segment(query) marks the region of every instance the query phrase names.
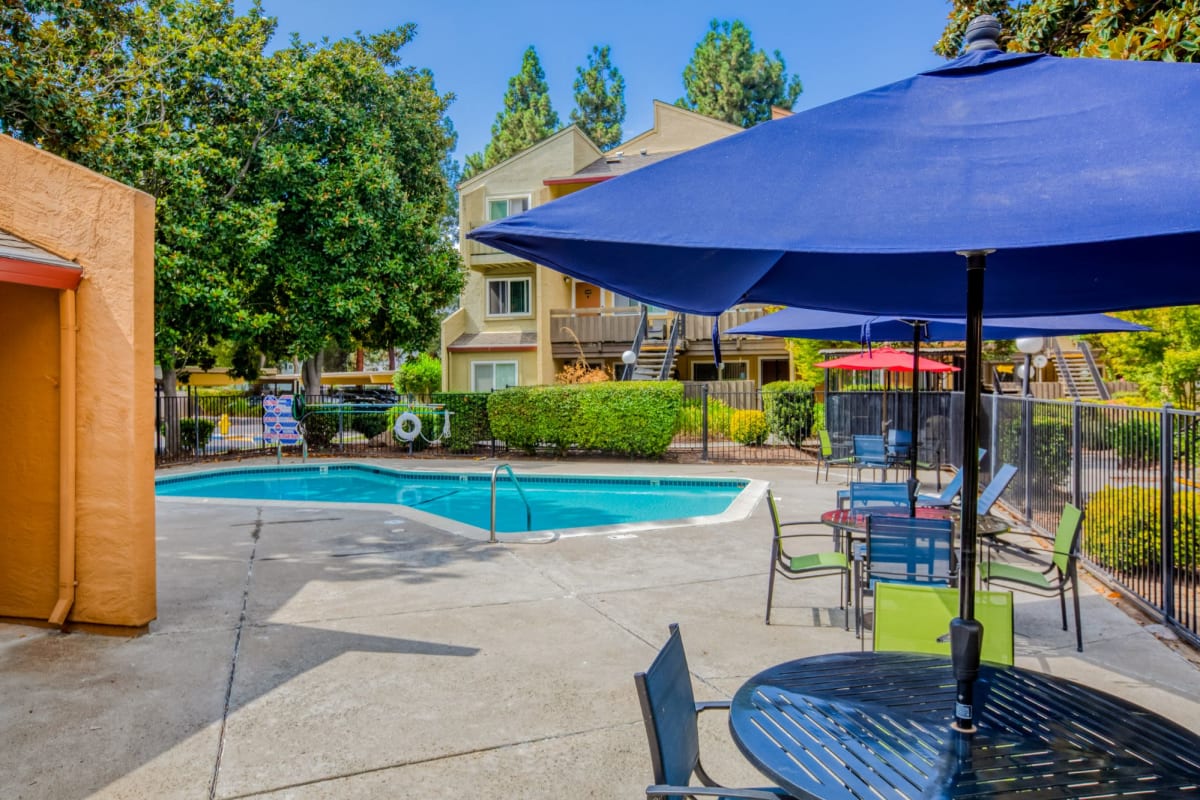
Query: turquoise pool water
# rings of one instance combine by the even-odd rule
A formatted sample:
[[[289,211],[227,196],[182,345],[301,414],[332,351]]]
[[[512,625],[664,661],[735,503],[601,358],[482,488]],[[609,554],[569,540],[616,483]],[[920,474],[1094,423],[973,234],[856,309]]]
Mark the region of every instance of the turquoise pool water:
[[[163,477],[156,481],[157,496],[399,504],[487,530],[490,525],[490,473],[400,471],[355,464],[320,466],[241,468]],[[750,482],[742,479],[611,477],[575,475],[524,475],[516,474],[532,511],[532,525],[527,529],[525,505],[505,472],[497,480],[497,532],[507,533],[613,525],[715,515],[725,511]]]

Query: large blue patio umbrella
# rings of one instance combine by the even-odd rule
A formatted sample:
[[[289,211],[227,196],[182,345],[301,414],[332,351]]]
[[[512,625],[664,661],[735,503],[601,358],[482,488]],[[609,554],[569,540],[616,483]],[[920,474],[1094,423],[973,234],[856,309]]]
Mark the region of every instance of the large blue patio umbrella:
[[[969,452],[978,438],[981,324],[985,312],[989,317],[1103,311],[1200,302],[1200,65],[1058,57],[1000,52],[997,20],[983,16],[969,26],[966,54],[942,67],[745,131],[473,231],[468,237],[646,302],[686,312],[715,315],[740,302],[757,301],[841,311],[926,317],[963,316],[967,319],[965,447]],[[969,502],[962,515],[960,616],[951,632],[959,681],[958,728],[972,728],[975,641],[974,598],[976,513]],[[979,489],[977,460],[965,453],[963,490],[969,497]]]
[[[912,340],[915,369],[922,341],[958,341],[966,339],[966,318],[936,318],[920,320],[902,317],[827,311],[807,308],[786,307],[775,312],[727,330],[725,335],[754,335],[827,340],[856,341],[863,343]],[[981,337],[986,340],[999,340],[1090,333],[1147,331],[1147,327],[1105,314],[1069,314],[1054,316],[984,319]],[[914,372],[912,387],[911,424],[914,446],[910,448],[910,477],[914,510],[917,463],[916,433],[919,424],[918,385]]]

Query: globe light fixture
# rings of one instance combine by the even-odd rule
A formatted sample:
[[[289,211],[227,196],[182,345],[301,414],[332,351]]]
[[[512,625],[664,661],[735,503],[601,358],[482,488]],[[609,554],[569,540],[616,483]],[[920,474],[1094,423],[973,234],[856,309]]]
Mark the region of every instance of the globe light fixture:
[[[1046,343],[1042,337],[1027,337],[1014,340],[1018,350],[1024,354],[1024,363],[1016,368],[1015,372],[1022,381],[1022,396],[1029,396],[1030,388],[1029,384],[1032,371],[1031,364],[1031,358],[1035,353],[1045,363],[1045,357],[1040,355]]]
[[[636,354],[631,350],[627,350],[622,353],[621,358],[622,362],[627,365],[633,365],[636,361]]]

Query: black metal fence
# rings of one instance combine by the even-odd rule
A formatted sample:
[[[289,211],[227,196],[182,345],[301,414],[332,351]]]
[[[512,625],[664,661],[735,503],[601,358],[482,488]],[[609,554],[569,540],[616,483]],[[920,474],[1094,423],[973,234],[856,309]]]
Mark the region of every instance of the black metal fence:
[[[1197,523],[1200,458],[1200,414],[1170,408],[1140,408],[987,394],[981,401],[982,482],[988,481],[1001,464],[1012,463],[1019,471],[1001,500],[1037,531],[1051,536],[1066,501],[1085,509],[1083,552],[1093,572],[1135,599],[1195,643],[1200,644],[1200,536]],[[769,411],[772,400],[757,389],[736,385],[688,385],[678,431],[668,451],[667,459],[739,462],[814,462],[816,441],[792,442]],[[392,405],[347,404],[328,396],[302,398],[300,428],[313,452],[353,455],[515,456],[500,442],[486,438],[451,441],[443,435],[444,418],[413,405],[421,430],[411,442],[399,440],[393,432],[399,409]],[[274,453],[278,447],[269,430],[270,416],[261,397],[204,395],[192,391],[176,398],[158,397],[156,456],[159,464]],[[911,394],[878,391],[827,393],[823,413],[837,455],[848,453],[853,434],[880,433],[886,417],[893,429],[911,428]],[[931,464],[961,466],[963,393],[921,392],[917,438],[921,460]]]

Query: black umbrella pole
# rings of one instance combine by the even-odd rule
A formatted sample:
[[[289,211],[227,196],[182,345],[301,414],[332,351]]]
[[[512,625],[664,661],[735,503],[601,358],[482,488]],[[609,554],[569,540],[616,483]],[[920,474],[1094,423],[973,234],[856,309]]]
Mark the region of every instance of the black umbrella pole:
[[[919,393],[918,382],[920,358],[920,342],[921,326],[919,322],[914,321],[913,328],[913,370],[911,376],[910,449],[909,455],[910,467],[910,474],[908,482],[910,517],[915,517],[918,488],[917,467],[918,457]]]
[[[952,621],[950,633],[953,664],[957,685],[954,728],[967,733],[974,730],[973,686],[978,673],[983,632],[982,627],[974,618],[974,587],[976,576],[977,497],[979,482],[979,461],[976,453],[979,437],[979,412],[981,396],[981,371],[984,271],[986,264],[986,252],[967,252],[967,290],[964,428],[962,465],[963,477],[959,561],[959,617]]]

